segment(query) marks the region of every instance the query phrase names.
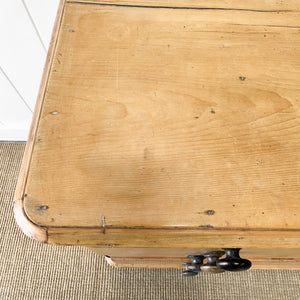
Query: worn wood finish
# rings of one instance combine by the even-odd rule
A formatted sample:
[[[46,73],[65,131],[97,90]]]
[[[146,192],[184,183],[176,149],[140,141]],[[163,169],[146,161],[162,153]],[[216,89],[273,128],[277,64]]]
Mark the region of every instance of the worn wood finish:
[[[145,248],[137,247],[131,248],[127,247],[114,247],[88,247],[94,252],[99,255],[106,255],[106,260],[111,266],[122,267],[130,267],[175,268],[183,267],[183,262],[188,261],[187,255],[198,255],[207,251],[211,251],[222,250],[215,248],[208,249],[200,248]],[[241,256],[251,260],[252,264],[252,269],[300,269],[300,253],[299,249],[268,249],[246,248],[241,250]]]
[[[48,242],[61,245],[66,244],[71,245],[75,244],[80,245],[90,245],[88,246],[99,245],[106,246],[113,245],[118,246],[165,247],[212,248],[221,248],[225,247],[234,248],[257,248],[292,249],[297,248],[300,244],[299,231],[274,231],[270,230],[266,231],[240,230],[204,230],[199,229],[191,230],[185,229],[181,230],[177,229],[147,229],[135,228],[127,229],[101,228],[54,228],[48,227]]]
[[[25,212],[24,205],[24,200],[26,184],[32,156],[41,111],[47,86],[55,49],[58,38],[58,34],[61,24],[62,17],[65,1],[61,0],[58,9],[50,43],[46,59],[43,75],[40,86],[34,113],[28,138],[24,154],[21,168],[14,196],[14,212],[16,221],[25,234],[32,238],[39,240],[43,242],[47,242],[47,229],[41,224],[35,224],[30,220]]]
[[[130,257],[126,258],[122,257],[115,257],[113,258],[109,257],[105,257],[108,264],[114,267],[127,267],[150,268],[184,268],[182,264],[186,261],[186,259],[178,258],[134,258]],[[300,270],[300,259],[292,258],[287,260],[281,259],[261,259],[257,258],[257,259],[252,260],[252,265],[251,269],[281,269],[296,270]]]
[[[300,135],[299,131],[300,75],[300,13],[295,1],[214,1],[178,1],[173,3],[175,10],[165,1],[120,1],[115,2],[103,1],[63,1],[58,16],[55,33],[42,83],[16,194],[16,214],[22,228],[34,238],[54,244],[95,245],[112,245],[136,247],[167,247],[210,248],[233,247],[266,249],[290,249],[290,255],[300,244],[299,158]]]
[[[254,27],[262,21],[277,20],[290,24],[290,14],[264,13],[254,16],[245,11],[233,13],[226,11],[221,12],[115,7],[99,7],[69,3],[66,9],[46,96],[42,111],[26,189],[25,205],[26,213],[34,222],[48,226],[100,226],[104,215],[106,226],[135,227],[190,227],[299,229],[299,137],[299,54],[300,38],[298,29]],[[230,23],[248,23],[249,27]],[[41,211],[39,206],[49,206],[47,210]]]
[[[88,248],[94,252],[99,255],[106,255],[111,257],[126,258],[163,258],[161,257],[170,258],[180,258],[185,259],[189,255],[199,255],[204,252],[219,251],[223,249],[219,248],[178,248],[138,247],[130,247],[118,246],[110,245],[110,247],[93,247],[89,246]],[[240,251],[241,257],[245,257],[251,260],[256,259],[265,260],[267,259],[272,260],[288,260],[292,258],[300,259],[300,252],[298,248],[290,249],[276,249],[248,248],[244,248]]]

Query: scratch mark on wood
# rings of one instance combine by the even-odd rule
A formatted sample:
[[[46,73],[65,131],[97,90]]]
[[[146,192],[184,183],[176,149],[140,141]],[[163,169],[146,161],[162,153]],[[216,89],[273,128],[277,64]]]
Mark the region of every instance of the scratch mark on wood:
[[[244,24],[234,23],[230,23],[230,25],[244,26],[248,26],[263,27],[281,28],[286,28],[299,29],[300,27],[300,26],[293,26],[283,25],[279,25],[263,24]]]
[[[102,217],[102,224],[103,234],[107,233],[106,232],[105,216],[103,214]]]
[[[117,49],[116,65],[116,88],[119,89],[119,49]]]
[[[193,10],[215,10],[236,11],[242,11],[253,12],[272,13],[289,12],[293,12],[290,10],[263,10],[249,9],[239,8],[209,7],[187,7],[181,6],[183,7],[169,6],[160,6],[140,5],[128,4],[106,3],[105,3],[83,2],[79,1],[67,1],[66,3],[74,4],[87,5],[106,6],[119,7],[140,8],[162,9]]]

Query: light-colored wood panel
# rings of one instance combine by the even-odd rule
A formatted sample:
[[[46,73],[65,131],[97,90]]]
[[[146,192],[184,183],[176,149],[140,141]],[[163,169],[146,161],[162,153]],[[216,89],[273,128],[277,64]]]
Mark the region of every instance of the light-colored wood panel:
[[[199,255],[205,252],[212,251],[218,251],[222,248],[192,248],[188,247],[182,248],[163,248],[157,247],[153,248],[147,247],[126,247],[110,245],[110,247],[91,246],[87,247],[94,252],[99,255],[122,258],[122,257],[127,258],[131,257],[132,258],[159,258],[163,257],[168,258],[177,258],[181,257],[184,258],[190,255]],[[264,259],[272,259],[276,260],[285,259],[296,258],[300,259],[300,252],[298,248],[290,249],[275,249],[267,248],[269,249],[257,248],[243,248],[240,252],[241,257],[244,257],[252,260],[253,258],[257,260],[257,258]]]
[[[70,0],[69,3],[76,3],[97,4],[118,5],[141,6],[150,6],[173,7],[180,7],[203,8],[209,8],[230,9],[232,10],[239,9],[259,11],[261,10],[266,11],[277,11],[281,12],[290,11],[299,11],[299,2],[296,0],[283,1],[279,0],[270,1],[268,0],[254,0],[250,1],[244,0],[240,1],[240,0],[198,0],[197,1],[191,0],[187,0],[183,1],[179,0],[174,0],[170,2],[169,0],[159,0],[161,1],[153,0],[90,0]]]
[[[26,189],[25,208],[27,214],[35,223],[50,227],[102,227],[169,227],[221,228],[295,230],[300,228],[299,209],[299,102],[300,66],[298,50],[300,46],[299,12],[253,14],[247,11],[181,10],[84,5],[68,3],[64,17],[40,120]]]
[[[183,262],[188,261],[187,255],[199,255],[204,252],[216,250],[220,250],[222,249],[188,248],[164,248],[118,247],[114,247],[88,247],[94,252],[99,255],[104,255],[110,265],[120,267],[149,267],[156,268],[171,267],[178,268],[183,267]],[[250,259],[252,263],[252,269],[300,269],[300,253],[299,249],[269,249],[248,248],[240,250],[241,257]]]
[[[30,110],[26,106],[8,80],[0,70],[0,140],[20,140],[22,138],[26,140],[31,122],[32,114]]]
[[[38,0],[25,0],[25,2],[39,32],[45,46],[48,47],[51,37],[52,30],[54,23],[57,10],[59,2],[59,0],[46,0],[42,1]]]
[[[171,259],[167,258],[125,258],[113,257],[115,258],[105,257],[108,264],[114,267],[127,267],[150,268],[184,268],[182,264],[186,261],[181,258],[175,258]],[[251,269],[281,269],[296,270],[300,270],[300,259],[280,260],[262,259],[257,259],[252,261],[252,265]]]
[[[262,231],[240,230],[215,230],[159,229],[124,229],[102,228],[48,228],[48,242],[51,244],[58,244],[96,246],[98,245],[110,247],[118,246],[131,247],[185,248],[246,248],[269,249],[297,249],[300,242],[300,238],[299,231],[278,231],[270,230]]]
[[[37,97],[40,80],[42,73],[46,54],[23,5],[21,1],[17,0],[1,1],[0,20],[0,34],[1,38],[0,57],[0,65],[5,71],[20,93],[32,110],[33,110],[35,102]],[[23,114],[26,114],[25,109]]]

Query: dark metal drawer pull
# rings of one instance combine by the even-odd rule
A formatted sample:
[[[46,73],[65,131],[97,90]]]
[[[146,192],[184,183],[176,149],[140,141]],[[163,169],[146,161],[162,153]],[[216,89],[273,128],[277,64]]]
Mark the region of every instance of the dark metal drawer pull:
[[[240,248],[223,248],[224,251],[211,251],[203,253],[199,255],[188,255],[187,257],[190,261],[184,263],[185,269],[183,272],[183,276],[193,276],[197,275],[201,271],[208,273],[219,273],[227,271],[242,271],[246,270],[250,268],[252,264],[249,260],[240,258],[239,254]],[[226,253],[226,257],[222,259],[218,259],[224,255]],[[204,263],[205,258],[206,262]]]
[[[242,248],[222,248],[225,252],[226,256],[225,258],[220,260],[216,262],[217,267],[223,270],[228,271],[234,271],[234,272],[238,271],[242,271],[246,270],[250,268],[252,264],[250,260],[240,258],[239,252]]]
[[[186,257],[192,261],[188,262],[185,262],[184,265],[186,269],[183,271],[183,275],[186,276],[193,276],[197,275],[201,271],[200,267],[203,265],[203,261],[205,257],[202,255],[189,255]]]

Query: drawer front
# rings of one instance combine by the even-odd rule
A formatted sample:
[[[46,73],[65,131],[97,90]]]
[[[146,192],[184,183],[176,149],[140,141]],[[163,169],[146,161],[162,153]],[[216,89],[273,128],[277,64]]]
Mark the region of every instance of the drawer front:
[[[105,255],[108,263],[113,266],[118,267],[133,267],[156,268],[184,268],[184,263],[191,261],[187,257],[191,255],[193,256],[202,255],[208,253],[212,253],[216,251],[222,251],[221,248],[160,248],[134,247],[98,247],[89,247],[91,250],[100,255]],[[299,249],[263,249],[245,248],[240,251],[241,257],[250,260],[252,264],[251,269],[300,269],[300,253]],[[225,256],[219,257],[224,259]]]

